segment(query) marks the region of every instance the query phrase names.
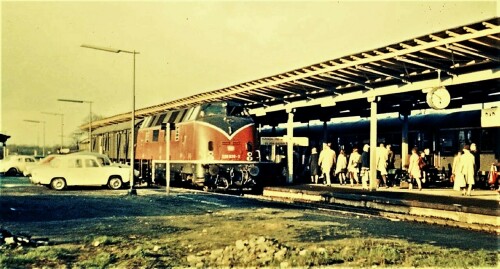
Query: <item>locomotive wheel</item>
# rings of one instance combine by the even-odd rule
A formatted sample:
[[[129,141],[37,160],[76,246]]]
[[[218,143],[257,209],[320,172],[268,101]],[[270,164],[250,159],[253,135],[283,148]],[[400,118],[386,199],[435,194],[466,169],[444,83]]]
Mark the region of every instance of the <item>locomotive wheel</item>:
[[[121,188],[123,184],[121,179],[118,177],[111,177],[108,182],[108,187],[111,189],[116,190]]]
[[[66,188],[66,182],[64,178],[53,178],[50,184],[51,188],[55,190],[60,191]]]

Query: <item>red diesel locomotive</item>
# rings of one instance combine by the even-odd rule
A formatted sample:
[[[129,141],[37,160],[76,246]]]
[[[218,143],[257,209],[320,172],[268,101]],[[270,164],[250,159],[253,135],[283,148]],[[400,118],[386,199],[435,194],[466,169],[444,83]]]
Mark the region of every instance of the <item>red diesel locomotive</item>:
[[[222,188],[226,189],[230,187],[251,188],[256,184],[255,178],[259,175],[258,159],[256,145],[256,131],[254,122],[241,105],[233,102],[213,102],[187,108],[162,113],[144,118],[137,132],[135,156],[135,166],[140,167],[142,179],[148,181],[152,179],[159,184],[165,184],[166,134],[165,124],[173,125],[170,131],[170,156],[171,180],[189,182],[197,186]],[[126,141],[126,139],[119,139],[120,131],[114,133],[107,131],[97,135],[97,147],[112,159],[119,161],[120,150],[126,151],[126,147],[120,146],[118,141]]]

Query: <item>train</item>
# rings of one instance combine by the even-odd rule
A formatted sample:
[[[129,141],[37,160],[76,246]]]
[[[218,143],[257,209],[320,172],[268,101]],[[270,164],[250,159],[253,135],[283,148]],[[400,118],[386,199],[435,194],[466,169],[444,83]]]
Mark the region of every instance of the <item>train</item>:
[[[142,180],[149,183],[165,184],[167,142],[165,144],[167,125],[170,125],[170,155],[171,179],[173,183],[184,183],[205,188],[252,188],[285,183],[286,171],[286,146],[279,146],[271,150],[269,146],[260,146],[259,137],[281,137],[286,135],[286,128],[278,126],[258,128],[257,118],[251,116],[240,103],[229,102],[210,102],[200,105],[161,113],[143,118],[136,122],[135,166],[140,172]],[[408,118],[408,148],[430,149],[433,171],[438,171],[441,180],[449,181],[454,156],[465,144],[476,143],[479,185],[486,185],[482,179],[487,178],[492,163],[497,163],[500,156],[500,127],[481,128],[481,110],[413,115]],[[369,118],[331,120],[326,125],[319,123],[297,124],[294,128],[294,137],[308,137],[308,147],[295,147],[299,154],[299,165],[294,164],[298,171],[294,171],[298,181],[307,181],[305,168],[311,146],[319,147],[322,143],[330,143],[335,150],[343,149],[349,154],[355,146],[360,150],[364,144],[369,144],[370,124]],[[98,128],[93,131],[94,139],[93,150],[107,155],[115,162],[127,162],[129,137],[129,123],[119,123]],[[404,170],[401,163],[402,120],[398,117],[384,117],[382,114],[378,121],[377,141],[391,145],[396,157],[395,167]]]
[[[173,183],[185,183],[205,188],[218,188],[227,189],[233,187],[252,189],[257,185],[257,178],[260,172],[255,123],[240,103],[229,102],[211,102],[191,107],[166,112],[146,117],[136,123],[135,167],[140,169],[141,179],[149,183],[165,184],[166,174],[166,160],[167,146],[170,151],[170,178]],[[94,140],[93,150],[106,154],[113,160],[119,162],[127,160],[130,134],[125,124],[121,123],[113,126],[101,127],[93,132]],[[170,142],[166,143],[167,123],[170,130]]]

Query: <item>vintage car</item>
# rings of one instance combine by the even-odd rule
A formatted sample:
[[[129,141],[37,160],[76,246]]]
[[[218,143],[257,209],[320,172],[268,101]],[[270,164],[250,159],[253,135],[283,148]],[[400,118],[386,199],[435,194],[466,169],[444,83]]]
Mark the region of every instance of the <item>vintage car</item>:
[[[108,156],[104,154],[93,152],[83,151],[79,151],[81,152],[76,152],[69,154],[72,155],[88,155],[97,157],[100,163],[104,166],[113,166],[122,168],[126,168],[130,169],[130,166],[126,164],[112,162]],[[134,169],[134,175],[136,178],[139,177],[140,172],[138,170]]]
[[[34,164],[36,161],[34,157],[25,155],[12,155],[8,156],[4,159],[0,161],[0,173],[5,175],[6,176],[15,176],[23,174],[26,168],[27,163],[28,164]]]
[[[130,169],[125,167],[111,166],[102,164],[98,157],[91,155],[80,154],[82,155],[73,155],[57,156],[51,161],[49,165],[36,168],[32,171],[31,182],[37,184],[48,186],[55,190],[62,190],[69,186],[103,186],[107,185],[110,189],[120,189],[125,184],[130,183]]]

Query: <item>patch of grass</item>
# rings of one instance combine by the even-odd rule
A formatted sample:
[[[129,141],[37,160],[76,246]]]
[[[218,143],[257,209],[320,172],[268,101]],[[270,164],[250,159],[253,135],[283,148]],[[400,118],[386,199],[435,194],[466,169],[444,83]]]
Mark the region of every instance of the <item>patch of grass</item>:
[[[446,249],[430,245],[420,244],[413,244],[403,240],[368,238],[365,239],[345,239],[336,241],[329,246],[325,246],[328,250],[328,259],[334,263],[338,263],[338,261],[344,261],[346,265],[367,267],[368,266],[388,266],[417,267],[495,267],[498,263],[498,255],[484,250],[471,252],[454,249]]]
[[[34,265],[41,264],[46,266],[55,265],[63,263],[71,263],[76,257],[77,248],[68,248],[48,246],[42,246],[35,248],[23,248],[4,250],[0,253],[0,268],[25,268],[29,265]]]
[[[122,237],[106,236],[86,236],[84,239],[84,243],[89,244],[91,244],[96,247],[99,246],[112,245],[117,244],[123,242],[124,239]]]
[[[104,252],[101,252],[89,258],[89,259],[82,261],[76,263],[77,266],[80,266],[84,268],[106,268],[110,265],[116,261],[115,256],[112,254]]]
[[[26,268],[27,265],[35,263],[33,259],[18,255],[12,255],[4,253],[0,253],[0,268],[10,268],[8,269]]]

